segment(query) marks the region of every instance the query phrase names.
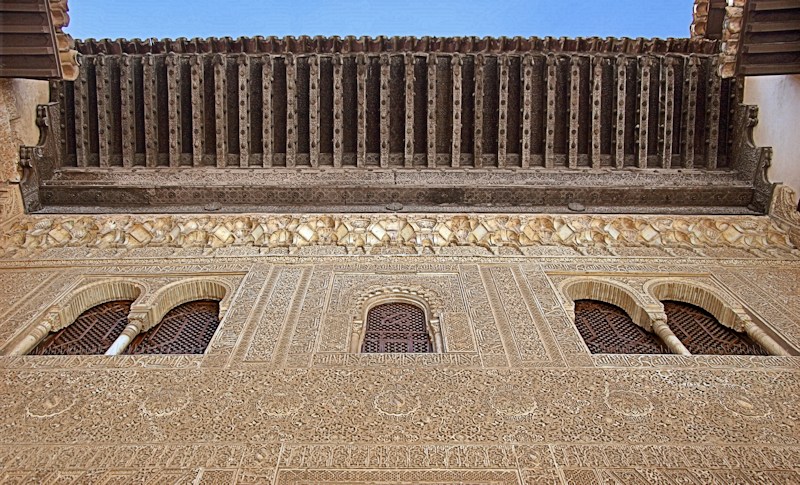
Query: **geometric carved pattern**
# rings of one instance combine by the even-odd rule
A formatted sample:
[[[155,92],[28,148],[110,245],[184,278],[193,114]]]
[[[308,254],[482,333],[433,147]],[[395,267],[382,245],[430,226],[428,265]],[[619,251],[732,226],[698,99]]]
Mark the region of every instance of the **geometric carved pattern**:
[[[136,337],[128,348],[125,353],[133,355],[144,354],[201,354],[205,351],[219,324],[219,302],[212,300],[201,300],[190,302],[180,305],[169,311],[158,325]]]
[[[733,330],[720,324],[716,318],[701,308],[687,303],[671,301],[664,301],[664,307],[670,328],[692,354],[735,355],[769,355],[765,350],[744,333]]]
[[[367,319],[367,326],[362,349],[363,353],[425,353],[434,351],[427,331],[424,311],[415,305],[404,303],[387,303],[373,308],[369,311]]]
[[[56,332],[52,332],[35,347],[29,354],[34,355],[94,355],[103,354],[120,334],[128,323],[128,315],[133,301],[112,301],[92,307],[84,312],[71,324]]]
[[[592,353],[643,354],[669,354],[670,350],[655,336],[634,323],[624,311],[614,305],[594,300],[577,300],[575,304],[575,325]]]

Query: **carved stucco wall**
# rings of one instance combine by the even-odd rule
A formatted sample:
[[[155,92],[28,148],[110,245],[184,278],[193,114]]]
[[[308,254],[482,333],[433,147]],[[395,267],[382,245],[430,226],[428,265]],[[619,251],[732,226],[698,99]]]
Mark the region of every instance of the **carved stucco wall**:
[[[0,411],[0,477],[5,480],[147,483],[476,483],[499,484],[534,483],[797,483],[800,443],[797,395],[799,357],[680,356],[676,355],[612,356],[590,354],[568,316],[568,301],[559,289],[561,280],[591,276],[624,285],[646,304],[653,304],[647,283],[667,276],[712,288],[744,305],[755,319],[796,347],[800,347],[800,260],[788,250],[769,255],[722,247],[702,249],[705,255],[671,254],[659,248],[629,248],[624,255],[583,255],[572,247],[540,248],[540,255],[512,253],[495,255],[483,248],[443,248],[439,254],[393,254],[390,247],[371,255],[348,255],[328,246],[311,246],[289,256],[287,248],[228,247],[223,249],[147,247],[130,250],[86,246],[48,249],[0,260],[0,346],[5,346],[80,285],[111,278],[135,281],[150,295],[177,282],[200,276],[225,282],[232,290],[229,308],[205,356],[0,357]],[[446,353],[423,355],[360,355],[347,352],[351,323],[360,316],[363,298],[382,286],[411,289],[439,311]]]

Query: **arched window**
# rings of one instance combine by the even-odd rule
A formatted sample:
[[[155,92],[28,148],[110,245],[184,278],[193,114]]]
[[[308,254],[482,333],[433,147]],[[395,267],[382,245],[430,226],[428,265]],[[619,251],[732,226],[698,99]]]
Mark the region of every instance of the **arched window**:
[[[205,351],[219,324],[219,302],[215,300],[197,300],[179,305],[168,312],[163,318],[160,323],[149,330],[136,336],[124,353],[133,355],[142,354],[200,354]]]
[[[663,303],[669,327],[692,354],[735,355],[769,355],[766,351],[743,332],[738,332],[719,323],[716,318],[702,308],[686,303],[674,301],[664,301]]]
[[[90,308],[79,315],[73,323],[56,332],[52,332],[43,339],[34,349],[30,351],[30,355],[92,355],[103,354],[121,333],[127,324],[132,300],[118,300],[100,304]]]
[[[433,352],[433,346],[428,331],[425,313],[423,309],[413,304],[396,302],[392,302],[375,306],[369,310],[367,316],[366,329],[361,350],[365,353],[424,353]]]
[[[576,300],[575,305],[575,322],[577,329],[592,353],[641,354],[670,354],[669,348],[664,345],[658,337],[634,323],[625,311],[614,305],[594,300]]]

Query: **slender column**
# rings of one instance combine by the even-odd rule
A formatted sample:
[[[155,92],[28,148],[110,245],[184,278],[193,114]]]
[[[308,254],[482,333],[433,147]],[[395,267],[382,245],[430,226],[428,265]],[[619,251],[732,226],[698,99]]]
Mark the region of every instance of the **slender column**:
[[[180,91],[181,87],[180,64],[180,60],[178,54],[171,53],[166,56],[167,76],[168,105],[169,143],[169,167],[176,167],[180,165],[180,159],[182,150],[181,143],[181,108]]]
[[[357,63],[357,149],[356,162],[358,167],[363,167],[366,162],[366,126],[367,118],[366,114],[367,106],[367,71],[366,58],[364,54],[359,54],[356,59]]]
[[[473,164],[475,168],[481,168],[483,159],[483,126],[484,104],[484,73],[485,59],[483,54],[478,54],[474,60],[474,115]]]
[[[239,130],[239,167],[247,167],[249,163],[249,152],[250,124],[249,120],[250,108],[250,101],[249,97],[250,87],[250,60],[249,56],[245,54],[240,54],[237,59],[238,71],[238,92],[239,108],[238,112]]]
[[[333,58],[333,123],[334,127],[333,132],[333,166],[338,168],[342,166],[343,150],[343,113],[344,109],[343,94],[343,60],[341,54],[336,53]]]
[[[743,328],[744,332],[752,339],[764,348],[769,354],[779,356],[789,356],[790,354],[781,346],[753,322],[749,320],[744,323]]]
[[[191,103],[192,125],[192,162],[193,166],[201,166],[203,162],[204,148],[204,104],[203,100],[204,92],[204,73],[203,56],[197,55],[191,57],[191,65],[190,69],[191,83]]]
[[[98,127],[99,167],[109,167],[110,157],[110,149],[112,122],[112,108],[110,88],[110,74],[109,72],[111,64],[103,54],[94,58],[95,62],[96,82],[96,93],[98,120],[97,129]]]
[[[319,55],[315,54],[309,58],[309,135],[310,164],[313,168],[319,166],[320,149],[319,145],[320,115],[319,111],[320,105],[320,92],[319,88],[320,82],[320,60]]]
[[[404,63],[405,91],[405,124],[404,157],[404,166],[407,168],[413,167],[414,147],[414,104],[415,58],[413,54],[405,54]]]
[[[603,70],[604,58],[600,56],[592,56],[592,104],[591,111],[592,115],[591,128],[591,162],[592,168],[597,169],[601,168],[601,125],[602,103],[602,92]]]
[[[220,54],[215,54],[213,62],[214,66],[215,100],[215,125],[216,147],[216,163],[217,167],[227,167],[227,122],[226,63],[226,58]]]
[[[427,65],[428,69],[427,74],[427,161],[428,167],[436,167],[436,99],[437,57],[435,53],[429,53],[427,60]]]
[[[683,112],[684,116],[682,124],[682,141],[683,167],[688,168],[693,168],[694,164],[695,148],[695,132],[697,101],[698,59],[695,55],[690,55],[685,63],[684,80],[685,85],[684,89]]]
[[[349,351],[355,354],[360,352],[360,345],[363,337],[364,329],[364,324],[363,320],[354,320],[351,327],[351,333]]]
[[[286,168],[295,167],[298,140],[297,125],[297,66],[295,56],[289,53],[285,56],[286,74],[286,105],[287,109],[286,122]]]
[[[665,320],[659,320],[661,319],[653,321],[652,328],[656,334],[674,354],[683,355],[692,355],[675,335],[667,325]]]
[[[660,116],[661,123],[660,130],[662,167],[671,169],[674,114],[674,91],[675,85],[674,67],[675,59],[667,56],[664,60],[661,72]]]
[[[645,56],[640,59],[640,83],[639,106],[638,137],[638,151],[637,166],[640,168],[647,168],[648,144],[648,138],[649,134],[648,130],[650,110],[649,97],[650,99],[650,85],[652,65],[652,57]]]
[[[547,83],[546,123],[545,168],[554,168],[555,161],[554,148],[555,126],[556,114],[555,112],[556,108],[555,104],[557,75],[557,58],[553,55],[548,55],[547,60]]]
[[[707,166],[707,170],[713,170],[717,168],[718,156],[719,132],[721,85],[721,79],[718,73],[718,69],[719,61],[718,56],[712,56],[708,70],[709,74],[706,111],[708,114],[707,118],[706,137],[707,148],[706,152]]]
[[[441,332],[441,322],[440,318],[431,319],[429,329],[432,334],[432,343],[434,348],[434,352],[439,353],[444,353],[443,342]]]
[[[272,60],[271,55],[264,55],[262,65],[262,167],[271,167],[273,159],[273,115],[272,92],[273,77]]]
[[[580,101],[581,65],[582,59],[578,56],[571,56],[570,87],[569,127],[568,154],[568,168],[577,168],[578,162],[578,130],[580,110]]]
[[[16,356],[25,355],[35,348],[52,330],[54,321],[58,318],[57,314],[49,314],[44,320],[40,322],[16,345],[5,355],[12,356]]]
[[[462,68],[463,60],[461,54],[454,54],[451,61],[452,66],[453,98],[453,111],[452,128],[451,151],[451,167],[460,167],[461,142],[462,120]]]
[[[627,61],[625,56],[621,55],[616,58],[616,116],[614,130],[614,142],[615,164],[616,168],[624,168],[624,163],[625,153],[626,93]]]
[[[388,54],[382,54],[379,59],[380,63],[380,92],[379,96],[380,102],[380,123],[380,166],[385,169],[389,164],[390,148],[390,121],[389,117],[390,109],[390,58]]]
[[[143,321],[139,318],[129,317],[129,323],[118,337],[105,353],[106,356],[116,355],[120,355],[128,346],[135,337],[142,331],[143,325]]]
[[[88,99],[88,66],[91,62],[91,57],[86,57],[80,64],[79,69],[80,73],[74,84],[75,122],[76,156],[76,161],[77,167],[84,167],[88,166],[89,144],[89,122]]]
[[[158,165],[158,135],[157,131],[158,115],[157,87],[155,71],[155,58],[150,54],[146,54],[143,58],[143,86],[144,120],[145,162],[147,167],[154,167]]]
[[[501,55],[498,60],[499,68],[499,84],[498,125],[497,137],[498,141],[497,165],[500,169],[505,166],[507,161],[507,141],[508,119],[508,90],[509,68],[509,59],[507,55]]]
[[[531,153],[532,149],[531,144],[532,120],[533,112],[533,95],[532,91],[533,79],[533,57],[527,53],[522,60],[522,77],[523,95],[522,118],[522,132],[521,155],[521,168],[530,168]]]
[[[122,161],[123,167],[129,167],[133,166],[134,162],[136,139],[134,131],[135,123],[135,94],[133,68],[133,59],[128,54],[123,54],[120,63],[120,86],[121,120],[122,138],[121,142],[122,148]]]

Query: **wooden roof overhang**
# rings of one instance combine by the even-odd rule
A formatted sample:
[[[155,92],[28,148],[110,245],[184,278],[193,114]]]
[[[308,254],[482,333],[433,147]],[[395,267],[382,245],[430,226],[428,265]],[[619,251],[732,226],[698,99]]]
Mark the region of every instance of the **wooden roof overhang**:
[[[694,17],[691,29],[693,38],[697,40],[704,39],[721,40],[719,73],[724,77],[743,76],[796,74],[800,73],[800,0],[695,0]]]
[[[716,41],[683,39],[425,38],[258,38],[88,41],[77,44],[83,59],[76,82],[52,82],[52,104],[40,109],[44,134],[41,146],[23,148],[23,162],[27,167],[23,190],[27,210],[40,212],[363,211],[466,211],[684,213],[764,213],[772,190],[761,174],[770,152],[752,147],[749,136],[756,111],[738,104],[736,81],[719,78]]]
[[[0,78],[63,79],[74,80],[78,72],[76,59],[77,53],[73,48],[73,39],[61,30],[69,24],[67,0],[0,0]]]

